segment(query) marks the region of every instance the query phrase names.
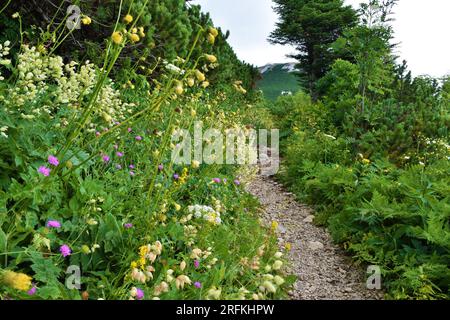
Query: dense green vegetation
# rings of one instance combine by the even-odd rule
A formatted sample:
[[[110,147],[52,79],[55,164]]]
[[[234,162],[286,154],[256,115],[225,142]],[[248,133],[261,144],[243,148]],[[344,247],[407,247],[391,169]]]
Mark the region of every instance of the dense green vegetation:
[[[238,60],[223,34],[197,6],[189,6],[183,0],[160,1],[72,1],[81,7],[81,29],[69,29],[65,23],[74,17],[66,14],[67,1],[60,1],[60,8],[54,7],[55,1],[22,1],[8,1],[0,12],[0,299],[260,299],[284,297],[292,279],[281,270],[284,260],[277,247],[273,232],[260,225],[256,212],[257,203],[243,189],[241,184],[249,174],[248,168],[195,162],[185,165],[173,164],[172,151],[178,146],[170,137],[181,129],[191,130],[196,119],[219,130],[244,126],[255,115],[252,89],[256,70]],[[77,280],[77,267],[81,277]]]
[[[437,299],[450,297],[450,144],[449,137],[450,115],[450,78],[438,80],[426,77],[412,78],[405,63],[396,65],[391,44],[392,30],[388,23],[394,1],[381,2],[374,0],[360,8],[360,24],[346,30],[331,46],[335,52],[345,54],[349,59],[336,59],[326,74],[314,84],[320,98],[316,103],[305,93],[279,98],[271,108],[274,120],[282,131],[285,166],[279,176],[297,195],[299,199],[313,205],[317,211],[315,222],[327,226],[335,241],[343,245],[353,257],[365,264],[378,265],[382,268],[383,284],[389,299]]]

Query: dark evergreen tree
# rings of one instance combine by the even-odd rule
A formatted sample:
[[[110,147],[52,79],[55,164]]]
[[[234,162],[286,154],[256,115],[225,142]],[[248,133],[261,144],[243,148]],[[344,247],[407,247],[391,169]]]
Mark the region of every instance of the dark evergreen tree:
[[[276,30],[272,32],[269,39],[272,43],[283,44],[290,44],[296,47],[298,53],[291,56],[299,61],[301,80],[308,88],[313,98],[317,98],[317,92],[315,88],[316,81],[322,77],[328,70],[333,61],[338,57],[330,49],[330,44],[334,42],[343,32],[346,28],[354,26],[357,21],[357,16],[355,10],[350,6],[344,6],[343,0],[273,0],[276,3],[275,10],[279,15],[280,21],[276,26]]]

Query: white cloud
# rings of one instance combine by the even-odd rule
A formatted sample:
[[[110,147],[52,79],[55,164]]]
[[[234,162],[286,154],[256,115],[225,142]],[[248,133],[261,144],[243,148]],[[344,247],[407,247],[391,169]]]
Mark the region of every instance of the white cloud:
[[[448,41],[448,33],[450,29],[450,20],[448,16],[450,9],[450,0],[400,0],[395,10],[395,20],[393,24],[395,32],[395,41],[400,43],[397,52],[401,59],[406,59],[414,75],[427,74],[437,77],[450,73],[450,41]],[[209,12],[215,24],[231,32],[229,41],[241,59],[259,66],[267,63],[293,61],[285,56],[294,52],[293,47],[272,45],[266,40],[270,33],[275,27],[277,16],[272,9],[272,0],[195,0],[193,3],[202,5],[203,10]],[[355,6],[364,1],[356,0],[346,0],[345,2]]]

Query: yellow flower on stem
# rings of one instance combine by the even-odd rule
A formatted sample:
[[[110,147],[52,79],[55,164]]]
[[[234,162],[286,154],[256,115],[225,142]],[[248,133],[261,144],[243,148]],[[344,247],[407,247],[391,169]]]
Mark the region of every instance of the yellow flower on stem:
[[[211,26],[208,30],[209,33],[215,37],[219,36],[218,35],[218,30],[216,28],[212,27]]]
[[[215,41],[215,38],[210,32],[207,36],[207,38],[208,42],[212,45],[214,45]]]
[[[217,62],[217,57],[213,55],[207,54],[205,54],[206,59],[211,63],[213,63]]]
[[[123,42],[123,38],[122,33],[116,31],[116,32],[113,33],[111,39],[112,37],[112,41],[116,44],[121,44]]]
[[[127,24],[131,23],[133,20],[133,16],[129,14],[127,14],[123,19],[123,21]]]
[[[138,42],[139,40],[140,42],[140,38],[139,35],[135,34],[137,33],[132,33],[130,36],[130,40],[134,43]]]
[[[206,79],[205,75],[201,72],[202,71],[197,70],[195,71],[195,75],[198,81],[201,82],[205,81]]]
[[[90,25],[92,21],[90,17],[86,16],[84,16],[81,21],[82,21],[82,24],[85,25]]]

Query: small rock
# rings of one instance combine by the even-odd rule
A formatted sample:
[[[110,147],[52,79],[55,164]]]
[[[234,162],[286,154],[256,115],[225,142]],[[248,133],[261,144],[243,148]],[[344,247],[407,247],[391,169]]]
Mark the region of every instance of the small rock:
[[[303,222],[308,223],[312,223],[314,219],[314,215],[311,215],[307,216],[304,220],[303,218]]]
[[[349,287],[347,287],[344,289],[344,293],[345,292],[349,293],[353,291],[353,289]]]
[[[281,234],[285,234],[286,232],[286,227],[285,229],[282,225],[278,225],[278,230]]]
[[[316,250],[323,249],[324,247],[324,246],[321,242],[315,241],[311,241],[313,242],[309,242],[308,245],[311,250]]]

